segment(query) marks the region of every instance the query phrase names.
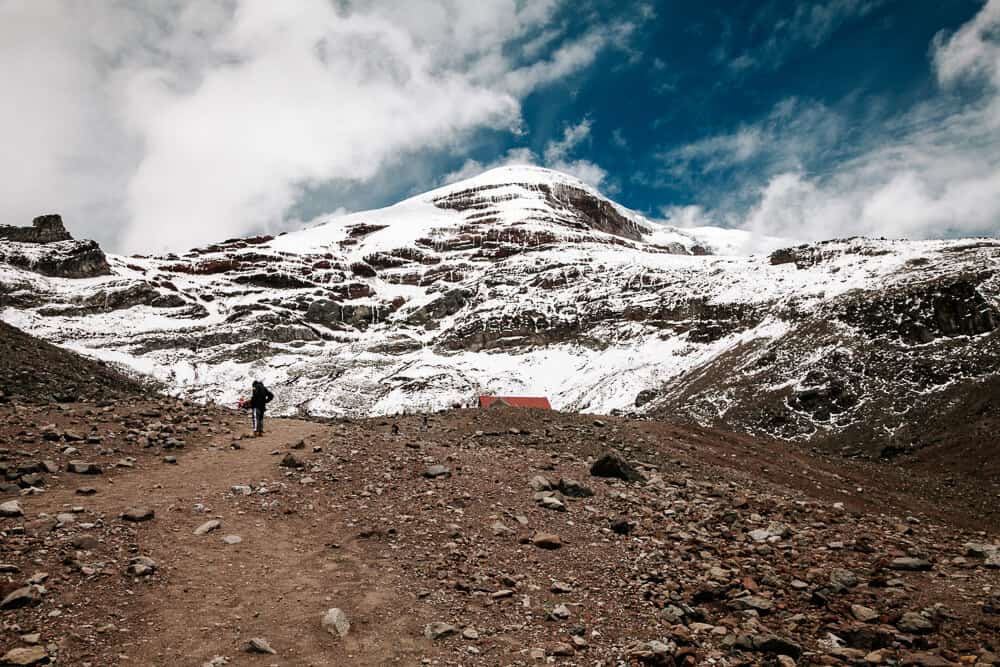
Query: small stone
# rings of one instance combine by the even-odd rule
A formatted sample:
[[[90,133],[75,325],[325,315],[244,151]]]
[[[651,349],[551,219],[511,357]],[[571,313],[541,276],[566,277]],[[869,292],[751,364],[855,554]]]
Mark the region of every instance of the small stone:
[[[878,619],[879,615],[875,610],[860,604],[852,604],[851,609],[852,615],[859,621],[866,623],[872,622]]]
[[[628,535],[631,531],[631,523],[625,518],[619,518],[611,521],[610,524],[610,528],[615,534],[622,535]]]
[[[87,535],[80,535],[73,538],[71,542],[75,548],[85,551],[93,551],[99,546],[99,542],[95,537]]]
[[[0,601],[0,609],[14,609],[23,607],[36,605],[41,602],[41,593],[37,586],[25,586],[15,590],[10,593]]]
[[[639,481],[643,479],[643,476],[636,468],[617,452],[607,452],[597,459],[592,465],[590,470],[590,474],[597,477],[614,478],[620,479],[624,481]]]
[[[145,556],[139,556],[131,559],[125,573],[134,576],[150,576],[156,571],[157,565],[153,559]]]
[[[457,633],[457,629],[455,626],[442,622],[434,622],[425,626],[424,631],[424,636],[431,640],[435,640],[450,636]]]
[[[279,466],[298,469],[303,468],[305,464],[293,454],[289,452],[282,459],[279,463]]]
[[[0,662],[4,665],[19,666],[28,666],[46,663],[50,660],[46,648],[39,646],[12,648],[0,658]]]
[[[769,653],[788,656],[794,659],[798,659],[802,653],[802,648],[793,642],[784,638],[774,635],[758,635],[751,638],[752,649],[758,652]]]
[[[548,655],[560,657],[567,657],[575,655],[575,649],[569,643],[560,642],[555,644],[547,651]]]
[[[507,526],[501,521],[497,521],[492,524],[491,529],[495,536],[502,536],[512,534],[516,532],[515,530]]]
[[[429,467],[424,471],[423,476],[428,479],[434,479],[450,477],[451,473],[450,469],[446,466],[438,464],[439,465],[433,465]]]
[[[568,584],[558,581],[553,583],[549,590],[553,593],[560,594],[565,594],[572,593],[574,589]]]
[[[324,614],[321,622],[323,628],[332,635],[338,636],[342,638],[346,637],[350,629],[350,623],[347,616],[344,611],[338,608],[330,608]]]
[[[222,522],[219,520],[209,520],[204,523],[194,530],[193,534],[197,536],[204,535],[212,531],[217,530],[222,526]]]
[[[532,490],[537,492],[553,490],[553,485],[548,479],[541,475],[535,475],[529,479],[528,485]]]
[[[0,504],[0,517],[10,518],[23,517],[23,511],[18,500],[11,500]]]
[[[98,492],[95,488],[91,487],[81,487],[76,489],[75,493],[78,495],[89,496],[94,495]]]
[[[174,456],[166,456],[163,458],[163,462],[167,464],[177,464],[177,458]]]
[[[563,494],[568,497],[581,498],[590,497],[594,495],[594,491],[589,487],[571,479],[561,478],[557,485],[557,489]]]
[[[101,468],[95,464],[86,462],[73,460],[67,464],[67,471],[71,473],[89,475],[97,475],[102,474]]]
[[[532,544],[541,549],[552,550],[558,549],[562,547],[562,542],[559,536],[551,533],[541,532],[536,532],[531,539]]]
[[[896,627],[901,631],[913,634],[926,634],[933,631],[934,627],[932,622],[920,613],[914,612],[905,612],[902,616],[896,623]]]
[[[745,596],[733,600],[729,603],[730,607],[739,610],[754,610],[761,614],[766,614],[774,611],[774,603],[769,599],[757,596]]]
[[[242,540],[241,536],[233,534],[227,535],[222,538],[223,542],[228,545],[232,545],[241,544]]]
[[[549,615],[552,619],[559,620],[566,620],[571,617],[571,613],[567,606],[562,603],[553,608]]]
[[[144,522],[154,519],[155,513],[151,508],[137,507],[127,509],[121,516],[122,519],[132,522]]]
[[[539,500],[539,504],[541,507],[555,511],[563,512],[567,511],[566,505],[560,500],[554,496],[545,496]]]
[[[933,565],[928,561],[924,559],[908,557],[894,558],[890,563],[889,567],[894,570],[909,571],[928,571],[932,569]]]
[[[462,632],[462,637],[468,640],[478,640],[480,635],[476,629],[472,627],[466,627]]]
[[[272,648],[267,640],[263,638],[251,638],[244,646],[244,651],[248,653],[261,654],[268,654],[275,655],[276,651]]]
[[[849,570],[837,568],[833,570],[829,577],[831,585],[836,591],[841,592],[853,588],[858,585],[858,576]]]

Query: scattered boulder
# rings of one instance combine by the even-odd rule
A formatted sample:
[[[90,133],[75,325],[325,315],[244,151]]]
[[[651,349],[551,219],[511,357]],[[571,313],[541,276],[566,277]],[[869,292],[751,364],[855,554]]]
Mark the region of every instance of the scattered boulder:
[[[609,451],[597,459],[591,466],[590,473],[592,476],[608,478],[616,478],[625,481],[640,481],[644,479],[642,474],[620,454],[613,451]]]

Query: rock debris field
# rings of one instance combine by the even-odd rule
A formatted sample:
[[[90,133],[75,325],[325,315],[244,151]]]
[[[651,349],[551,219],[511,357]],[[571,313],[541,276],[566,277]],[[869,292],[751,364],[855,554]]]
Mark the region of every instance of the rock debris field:
[[[2,663],[13,665],[583,665],[932,665],[1000,663],[1000,556],[995,522],[920,496],[906,471],[885,468],[881,473],[740,436],[666,424],[507,409],[354,421],[269,420],[266,436],[251,439],[245,414],[138,394],[111,402],[87,397],[65,403],[23,401],[8,395],[0,405],[0,465],[5,473],[0,518]]]

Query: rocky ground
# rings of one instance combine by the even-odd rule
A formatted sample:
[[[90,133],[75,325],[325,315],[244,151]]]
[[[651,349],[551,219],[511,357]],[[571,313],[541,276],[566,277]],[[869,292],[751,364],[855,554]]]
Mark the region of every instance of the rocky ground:
[[[998,664],[1000,647],[1000,489],[991,477],[960,478],[948,468],[852,462],[745,436],[660,422],[605,419],[532,410],[465,410],[357,421],[270,420],[265,436],[251,439],[245,414],[158,396],[113,370],[4,327],[0,343],[0,663],[14,665],[430,665],[823,664],[888,665]]]
[[[273,419],[264,438],[247,438],[244,414],[143,396],[111,403],[27,404],[14,395],[0,406],[0,435],[7,481],[1,512],[2,642],[5,664],[130,665],[235,665],[430,664],[446,665],[793,664],[992,664],[1000,661],[1000,560],[996,518],[925,498],[889,468],[883,475],[737,436],[652,422],[633,422],[520,410],[462,411],[394,419],[323,423]]]

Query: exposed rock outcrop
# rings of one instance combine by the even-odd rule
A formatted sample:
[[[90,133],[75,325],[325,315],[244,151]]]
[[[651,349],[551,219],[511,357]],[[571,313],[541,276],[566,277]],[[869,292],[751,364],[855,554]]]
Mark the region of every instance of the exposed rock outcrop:
[[[0,226],[0,261],[24,269],[47,276],[71,278],[86,278],[110,274],[111,270],[104,253],[95,241],[77,241],[67,232],[59,215],[47,215],[35,218],[31,227]]]

